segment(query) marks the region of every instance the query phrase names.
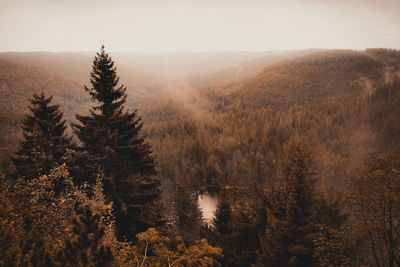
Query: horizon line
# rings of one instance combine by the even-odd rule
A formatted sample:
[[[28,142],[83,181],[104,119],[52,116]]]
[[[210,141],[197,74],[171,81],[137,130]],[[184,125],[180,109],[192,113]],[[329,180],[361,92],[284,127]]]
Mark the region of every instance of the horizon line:
[[[232,49],[226,50],[175,50],[167,51],[169,50],[161,51],[149,51],[141,50],[143,51],[134,50],[130,51],[126,50],[125,51],[119,50],[108,50],[108,52],[117,53],[147,54],[163,54],[186,53],[200,54],[203,53],[235,53],[239,52],[248,53],[258,53],[279,52],[298,51],[321,50],[344,50],[361,51],[365,51],[369,49],[381,49],[396,50],[400,50],[399,48],[385,47],[378,47],[356,48],[327,48],[309,47],[311,48],[287,49],[282,49],[260,50],[242,50],[240,49],[236,50]],[[96,50],[91,51],[89,50],[29,50],[0,50],[0,53],[62,53],[94,53],[98,51]]]

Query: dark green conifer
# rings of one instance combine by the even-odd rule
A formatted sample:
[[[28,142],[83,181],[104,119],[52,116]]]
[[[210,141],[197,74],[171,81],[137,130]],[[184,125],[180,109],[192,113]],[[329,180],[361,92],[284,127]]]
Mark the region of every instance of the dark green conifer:
[[[259,266],[312,266],[316,263],[313,257],[313,235],[317,230],[315,226],[319,219],[316,213],[317,201],[317,196],[315,193],[315,183],[314,174],[312,168],[312,159],[310,153],[300,144],[295,144],[290,150],[283,169],[283,175],[281,183],[269,194],[267,208],[267,227],[264,234],[261,235],[261,241],[262,249],[257,262]]]
[[[220,200],[215,213],[214,224],[216,244],[223,249],[224,257],[221,262],[221,266],[251,266],[255,263],[257,256],[257,252],[260,246],[258,235],[263,225],[261,207],[249,205],[244,195],[234,182],[233,185],[227,186],[221,193]]]
[[[343,251],[342,241],[337,239],[341,236],[343,226],[346,220],[347,216],[340,211],[334,202],[327,201],[317,189],[315,183],[316,182],[311,153],[301,144],[292,144],[284,164],[281,180],[268,194],[266,202],[266,222],[265,229],[260,234],[261,247],[257,260],[257,266],[321,266],[322,261],[324,266],[338,266],[333,264],[327,251],[332,252],[341,260],[350,254]],[[320,241],[329,235],[334,236],[326,243]]]
[[[174,206],[177,219],[176,220],[177,229],[178,235],[180,235],[187,244],[193,244],[199,239],[203,224],[202,213],[199,207],[197,198],[196,194],[190,192],[187,186],[181,184],[177,184],[175,193]]]
[[[224,236],[230,233],[231,228],[230,225],[232,218],[231,201],[227,190],[223,190],[220,194],[220,198],[214,215],[213,224],[214,227],[219,236]]]
[[[161,192],[159,188],[159,180],[153,176],[138,174],[125,175],[121,172],[118,176],[114,174],[113,177],[120,177],[112,181],[111,188],[108,192],[108,196],[113,200],[116,220],[116,225],[118,238],[121,240],[125,238],[130,241],[135,239],[135,235],[138,233],[144,232],[150,227],[154,227],[158,228],[164,226],[164,219],[162,215],[163,206],[160,197]]]
[[[59,109],[59,105],[51,105],[52,96],[47,99],[42,91],[41,95],[34,93],[33,98],[28,101],[32,104],[28,107],[32,113],[26,116],[22,123],[23,135],[24,139],[20,144],[20,148],[13,159],[14,164],[16,168],[16,176],[28,179],[35,177],[42,174],[47,174],[53,168],[58,165],[61,158],[70,146],[70,138],[65,135],[66,123],[63,119],[63,114]]]
[[[91,87],[84,87],[91,97],[98,105],[92,108],[88,116],[76,115],[77,120],[81,123],[73,125],[74,130],[90,160],[97,170],[101,170],[105,173],[104,192],[108,199],[114,202],[116,223],[119,237],[133,240],[136,234],[145,230],[149,227],[153,227],[161,224],[160,192],[159,188],[160,182],[155,176],[155,165],[149,144],[145,140],[139,133],[143,124],[141,118],[137,116],[137,110],[130,112],[123,108],[127,97],[124,85],[118,85],[119,80],[114,63],[102,45],[100,52],[95,56],[91,77]]]

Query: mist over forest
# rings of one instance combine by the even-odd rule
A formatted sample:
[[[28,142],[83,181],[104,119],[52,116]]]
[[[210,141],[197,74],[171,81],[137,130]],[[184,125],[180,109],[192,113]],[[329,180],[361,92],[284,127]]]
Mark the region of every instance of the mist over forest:
[[[400,266],[400,51],[392,49],[341,50],[317,49],[263,52],[179,52],[151,53],[109,52],[103,45],[97,53],[65,52],[0,52],[0,237],[0,266],[355,266]]]

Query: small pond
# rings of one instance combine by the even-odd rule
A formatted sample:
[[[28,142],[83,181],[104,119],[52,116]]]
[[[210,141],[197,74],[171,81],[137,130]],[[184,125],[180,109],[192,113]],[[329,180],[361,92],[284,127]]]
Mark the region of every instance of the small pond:
[[[218,203],[218,194],[205,192],[205,193],[199,195],[198,200],[199,206],[203,213],[203,218],[208,225],[212,225],[212,220],[214,216],[214,213],[217,207]]]

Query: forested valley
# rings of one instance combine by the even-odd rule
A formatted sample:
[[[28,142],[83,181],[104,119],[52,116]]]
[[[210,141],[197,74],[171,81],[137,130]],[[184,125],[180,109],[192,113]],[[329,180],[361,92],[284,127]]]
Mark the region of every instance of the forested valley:
[[[96,55],[85,53],[0,53],[0,266],[400,266],[400,51],[387,49],[347,50],[313,50],[255,53],[233,52],[154,55],[146,57],[127,53],[108,53],[103,46]],[[205,195],[214,200],[215,208],[211,208],[212,218],[204,217],[209,208],[200,201]]]

